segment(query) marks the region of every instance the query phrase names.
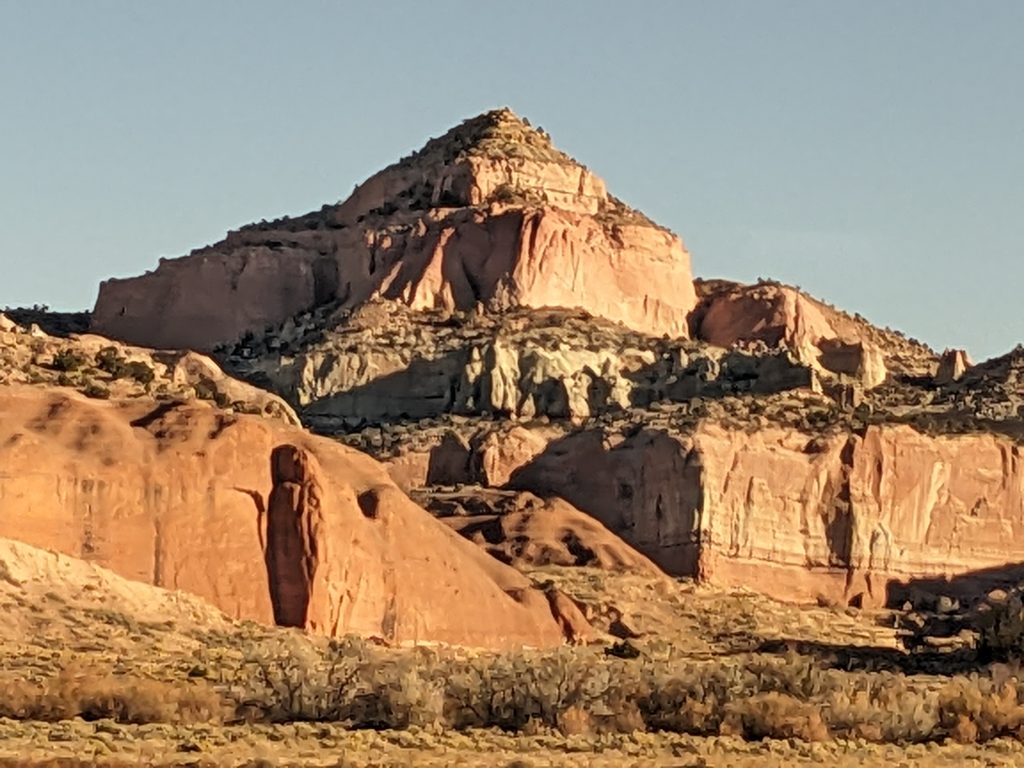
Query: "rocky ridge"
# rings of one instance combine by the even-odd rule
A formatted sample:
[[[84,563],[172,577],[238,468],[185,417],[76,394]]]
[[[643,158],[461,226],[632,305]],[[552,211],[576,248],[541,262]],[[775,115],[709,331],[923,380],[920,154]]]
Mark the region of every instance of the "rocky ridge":
[[[686,336],[688,315],[696,303],[689,258],[680,240],[609,195],[600,179],[552,146],[549,138],[507,110],[497,110],[466,121],[412,155],[361,183],[347,200],[308,215],[265,222],[229,233],[225,240],[181,258],[162,261],[155,271],[136,278],[110,280],[103,283],[91,321],[94,332],[151,347],[188,347],[206,351],[333,300],[350,310],[380,297],[415,309],[468,310],[482,302],[493,308],[574,306],[649,333]]]

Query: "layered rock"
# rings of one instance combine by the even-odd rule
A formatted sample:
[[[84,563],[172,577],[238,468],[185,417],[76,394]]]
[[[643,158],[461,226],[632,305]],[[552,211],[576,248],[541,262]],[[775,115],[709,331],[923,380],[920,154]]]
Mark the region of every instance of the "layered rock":
[[[870,389],[881,384],[889,373],[927,377],[935,373],[936,354],[924,345],[892,331],[880,329],[870,324],[858,315],[852,316],[813,298],[795,288],[771,281],[763,281],[753,285],[742,285],[725,281],[697,281],[701,300],[692,320],[696,337],[717,346],[730,347],[756,342],[785,347],[793,352],[799,360],[826,374],[834,374],[850,378]]]
[[[814,368],[797,360],[789,350],[778,348],[723,349],[686,340],[656,338],[571,310],[511,310],[499,315],[467,313],[451,316],[436,312],[414,312],[379,303],[364,306],[358,313],[305,313],[263,339],[237,345],[220,359],[237,375],[283,394],[298,410],[305,422],[317,429],[334,433],[374,423],[435,418],[447,414],[492,415],[519,420],[539,418],[579,420],[661,401],[677,401],[739,393],[767,393],[799,388],[821,388]]]
[[[903,595],[908,582],[986,572],[975,579],[960,579],[961,588],[981,591],[1016,575],[1004,567],[1024,560],[1024,547],[1015,545],[1024,530],[1024,467],[1019,444],[993,435],[928,436],[900,424],[872,426],[859,433],[833,432],[818,436],[792,429],[765,426],[752,433],[704,421],[685,434],[645,428],[634,434],[614,434],[601,430],[584,430],[557,441],[513,475],[512,486],[561,497],[593,515],[671,573],[729,586],[750,586],[783,599],[816,599],[880,603]]]
[[[528,580],[438,523],[399,491],[376,462],[361,454],[277,421],[223,411],[203,401],[157,403],[147,398],[101,401],[71,391],[17,385],[0,388],[0,534],[100,564],[127,578],[197,594],[234,617],[294,624],[331,636],[354,632],[394,643],[425,641],[492,647],[562,643],[567,621],[574,639],[588,630],[574,618],[552,613],[552,597],[532,588]]]
[[[490,491],[478,488],[463,488],[457,491],[446,493],[427,492],[415,496],[425,507],[453,529],[482,547],[493,556],[520,569],[548,566],[588,567],[662,577],[660,569],[591,516],[579,511],[561,498],[542,499],[527,492]]]
[[[155,271],[136,278],[110,280],[102,284],[92,320],[94,332],[153,347],[188,347],[206,351],[330,301],[352,309],[374,298],[385,298],[415,309],[467,310],[482,302],[493,307],[577,307],[648,333],[687,336],[689,313],[696,303],[688,255],[679,239],[608,194],[599,178],[553,147],[547,134],[534,130],[506,109],[471,119],[360,185],[347,201],[304,216],[263,223],[230,233],[224,241],[179,259],[162,261]]]

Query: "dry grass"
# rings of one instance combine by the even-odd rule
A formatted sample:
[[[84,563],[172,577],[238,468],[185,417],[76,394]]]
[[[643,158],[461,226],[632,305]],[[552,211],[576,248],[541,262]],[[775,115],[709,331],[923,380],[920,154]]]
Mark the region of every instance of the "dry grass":
[[[225,710],[221,696],[204,681],[186,681],[170,682],[129,675],[119,675],[108,669],[71,664],[40,684],[17,679],[0,680],[0,716],[11,718],[52,722],[77,718],[88,720],[109,719],[117,722],[138,724],[158,722],[179,724],[222,722]]]

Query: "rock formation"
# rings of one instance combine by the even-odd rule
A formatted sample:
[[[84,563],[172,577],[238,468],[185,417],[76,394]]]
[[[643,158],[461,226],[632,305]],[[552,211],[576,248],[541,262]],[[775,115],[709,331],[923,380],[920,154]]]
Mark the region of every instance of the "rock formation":
[[[223,613],[199,598],[183,592],[170,591],[121,577],[109,570],[74,557],[33,547],[20,541],[0,538],[0,602],[5,606],[4,621],[0,623],[0,640],[21,644],[28,637],[38,637],[38,623],[44,623],[46,633],[73,637],[80,632],[83,624],[102,625],[97,616],[119,615],[121,620],[175,628],[183,633],[189,629],[224,630],[231,624]],[[103,629],[93,627],[99,636]]]
[[[489,647],[542,646],[562,643],[564,616],[553,616],[548,597],[532,588],[528,580],[438,523],[397,489],[376,462],[359,453],[274,420],[225,412],[204,401],[158,403],[146,398],[119,401],[91,399],[69,389],[10,385],[0,388],[0,535],[93,561],[125,577],[199,595],[234,617],[297,624],[331,637],[352,632],[394,643],[425,641]],[[586,634],[586,626],[576,624],[572,635]]]
[[[935,377],[935,383],[939,385],[947,385],[959,380],[972,365],[970,359],[965,350],[959,349],[946,349],[940,359],[938,370]]]
[[[204,351],[283,322],[297,314],[328,302],[352,309],[378,297],[416,309],[469,310],[482,302],[493,307],[576,307],[655,335],[685,336],[695,301],[689,258],[679,239],[608,194],[601,179],[553,147],[549,137],[503,109],[470,119],[360,185],[346,201],[303,216],[262,223],[231,232],[224,241],[181,258],[162,261],[156,270],[136,278],[107,280],[101,287],[91,324],[95,333],[153,347],[187,347]]]
[[[0,314],[0,384],[30,384],[74,389],[94,399],[153,397],[163,400],[183,400],[200,399],[210,401],[227,410],[269,416],[297,426],[299,419],[289,405],[277,395],[230,377],[210,358],[194,352],[158,351],[129,346],[90,334],[57,337],[46,334],[35,323],[26,329]]]
[[[692,317],[694,336],[713,345],[724,347],[760,342],[773,346],[783,345],[794,353],[797,359],[823,372],[852,378],[869,389],[882,383],[890,370],[917,375],[934,374],[934,353],[923,345],[894,332],[874,327],[858,316],[851,316],[825,304],[792,287],[766,280],[750,286],[723,281],[697,281],[702,301]]]
[[[992,581],[999,581],[998,567],[1024,560],[1024,547],[1015,545],[1024,529],[1024,476],[1020,447],[1007,439],[986,435],[930,437],[905,426],[872,426],[857,434],[834,433],[816,437],[795,429],[763,428],[753,433],[704,422],[684,435],[653,429],[618,437],[603,431],[585,431],[564,438],[514,474],[512,485],[546,495],[558,495],[593,515],[668,571],[728,586],[752,586],[775,597],[883,603],[901,592],[901,583],[993,569]]]
[[[425,508],[455,530],[484,548],[493,556],[520,569],[554,565],[570,567],[579,566],[629,572],[659,577],[664,575],[655,564],[632,548],[593,517],[579,511],[563,499],[555,497],[543,499],[527,492],[500,491],[477,488],[465,488],[453,493],[428,493],[423,500]]]

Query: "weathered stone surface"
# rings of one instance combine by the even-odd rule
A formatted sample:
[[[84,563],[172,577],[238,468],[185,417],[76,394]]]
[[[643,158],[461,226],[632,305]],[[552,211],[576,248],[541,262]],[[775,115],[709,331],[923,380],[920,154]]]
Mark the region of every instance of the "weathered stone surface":
[[[590,567],[649,575],[663,575],[659,568],[592,517],[580,511],[561,498],[542,499],[530,493],[496,491],[475,487],[464,487],[455,492],[420,492],[414,498],[445,523],[501,561],[521,569],[549,565]]]
[[[307,424],[327,432],[345,431],[362,424],[427,419],[449,414],[492,415],[516,420],[567,419],[577,421],[659,401],[685,401],[691,398],[818,388],[818,376],[812,366],[799,362],[789,350],[750,345],[744,349],[726,350],[697,342],[650,337],[574,310],[512,310],[497,316],[483,314],[451,316],[432,312],[413,312],[386,304],[370,304],[353,314],[310,313],[263,339],[238,345],[221,358],[231,372],[283,394],[299,411]]]
[[[425,641],[492,647],[558,644],[564,637],[547,599],[523,577],[431,518],[393,485],[380,465],[365,455],[273,420],[225,413],[206,403],[157,403],[147,399],[96,401],[72,391],[23,386],[0,387],[0,535],[90,560],[128,578],[199,595],[234,617],[270,622],[273,618],[333,636],[351,632],[399,643]]]
[[[512,485],[538,493],[559,495],[597,518],[669,572],[695,576],[717,584],[752,587],[783,599],[831,599],[881,602],[912,580],[944,578],[988,570],[975,587],[990,588],[1004,565],[1024,561],[1024,548],[1015,544],[1024,532],[1024,472],[1020,445],[994,435],[926,436],[906,426],[870,426],[863,435],[836,433],[819,436],[778,428],[762,428],[752,434],[705,422],[687,435],[648,429],[627,437],[586,430],[552,443],[544,453],[513,476]]]
[[[961,349],[947,349],[942,353],[934,382],[939,385],[947,385],[959,380],[973,364],[966,351]]]
[[[697,281],[702,300],[693,317],[694,336],[715,345],[725,347],[761,342],[772,346],[783,345],[794,352],[798,359],[827,374],[839,374],[855,379],[869,389],[881,384],[889,371],[920,376],[933,374],[937,360],[934,351],[895,332],[874,327],[858,315],[852,316],[811,297],[796,288],[765,280],[754,285],[742,285],[725,281]]]
[[[172,622],[182,632],[194,629],[224,630],[230,627],[230,621],[221,611],[197,597],[180,591],[170,591],[121,577],[111,571],[78,558],[37,548],[16,540],[0,538],[0,599],[5,604],[4,621],[0,623],[0,640],[21,644],[28,638],[38,639],[40,622],[46,627],[46,634],[60,636],[62,627],[70,635],[82,632],[82,625],[97,615],[107,616],[120,614],[127,621],[166,626]]]
[[[158,351],[129,346],[92,334],[57,337],[29,330],[8,321],[0,332],[0,384],[26,384],[45,385],[77,390],[97,399],[137,397],[156,397],[165,401],[202,399],[216,403],[221,409],[270,416],[297,426],[300,422],[292,408],[279,396],[228,376],[212,359],[194,352]]]
[[[364,182],[346,202],[300,217],[256,225],[229,234],[224,241],[179,259],[163,261],[156,270],[139,277],[103,282],[92,318],[94,332],[153,347],[187,347],[205,351],[282,322],[303,311],[331,301],[351,309],[379,297],[416,309],[469,310],[482,301],[496,309],[511,307],[577,307],[648,333],[687,336],[689,314],[696,303],[689,258],[680,240],[607,194],[602,182],[505,109],[464,122],[417,153]]]

